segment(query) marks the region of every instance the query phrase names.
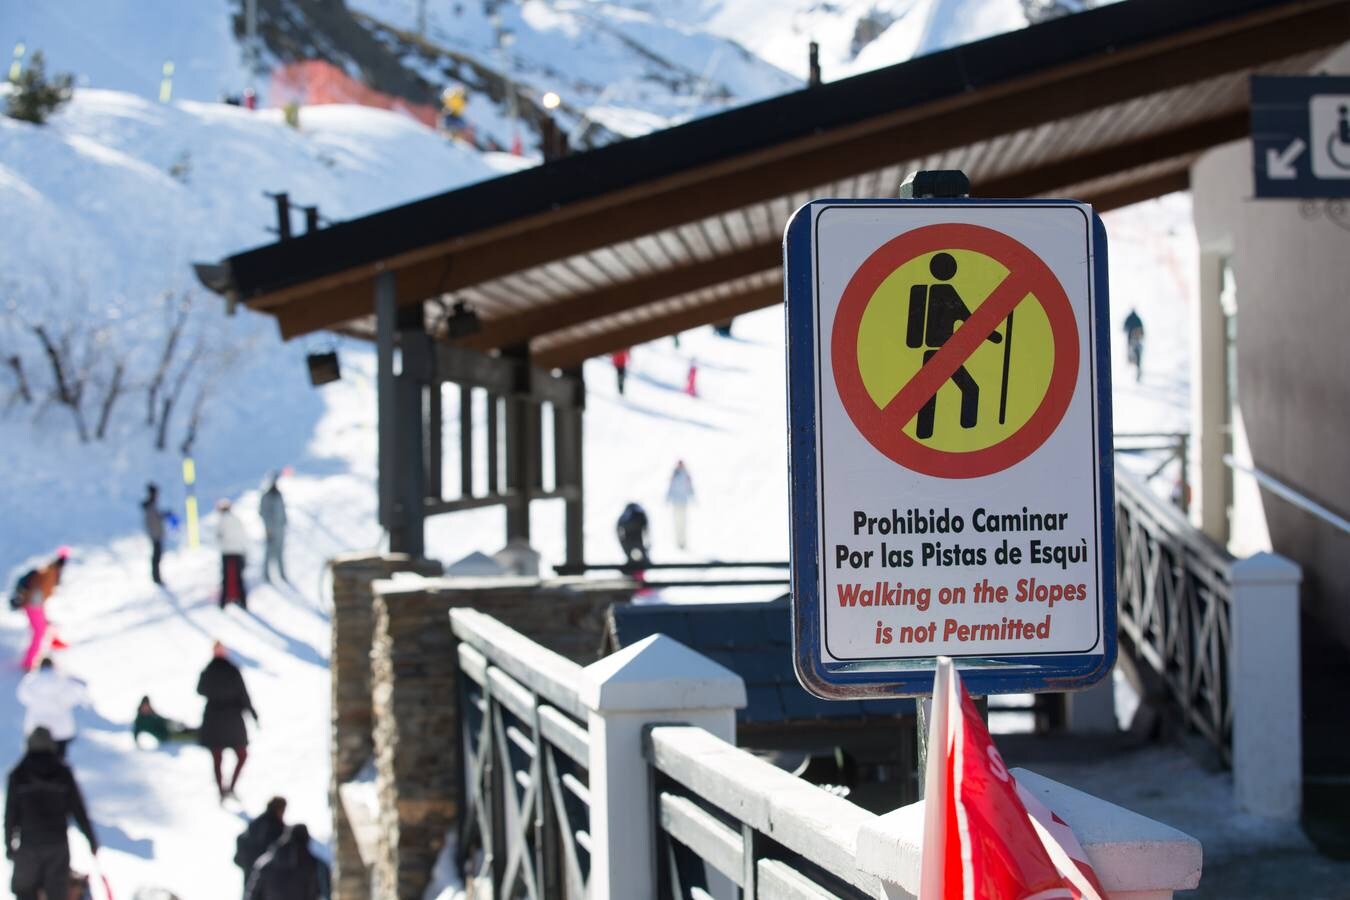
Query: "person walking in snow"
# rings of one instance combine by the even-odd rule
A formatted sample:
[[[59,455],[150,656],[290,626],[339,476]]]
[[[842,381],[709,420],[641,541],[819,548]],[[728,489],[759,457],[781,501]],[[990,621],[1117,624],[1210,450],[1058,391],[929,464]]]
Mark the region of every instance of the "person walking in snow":
[[[624,394],[626,374],[627,369],[630,359],[630,349],[625,348],[611,354],[611,361],[616,372],[617,390],[620,395]]]
[[[285,502],[277,483],[280,473],[272,472],[268,478],[267,485],[259,500],[259,513],[265,527],[265,550],[263,566],[263,577],[271,584],[273,567],[282,582],[289,584],[284,565],[284,546],[287,521]]]
[[[158,486],[151,482],[146,484],[146,495],[141,504],[144,529],[152,544],[151,565],[152,580],[157,585],[163,585],[160,572],[160,563],[162,558],[166,513],[159,505]]]
[[[631,502],[626,505],[616,524],[617,536],[625,558],[625,567],[631,569],[644,569],[651,564],[648,555],[648,520],[644,509],[637,503]]]
[[[331,873],[327,864],[312,853],[307,826],[296,824],[287,829],[281,840],[257,862],[249,879],[245,900],[328,900],[331,896]]]
[[[76,737],[75,708],[89,704],[88,690],[84,682],[56,670],[51,657],[42,658],[38,669],[25,675],[18,685],[16,697],[25,710],[24,734],[31,734],[39,727],[46,728],[55,743],[57,756],[64,761],[69,743]]]
[[[1144,336],[1144,328],[1142,320],[1135,309],[1131,309],[1123,324],[1123,329],[1126,335],[1128,360],[1136,369],[1136,381],[1140,381],[1142,377],[1142,348]]]
[[[689,364],[684,391],[690,398],[698,398],[697,378],[698,368],[697,360],[691,359]]]
[[[98,845],[79,787],[70,768],[58,757],[52,735],[40,726],[28,736],[26,754],[9,774],[5,803],[4,835],[6,855],[13,863],[11,887],[17,900],[37,900],[41,892],[47,898],[64,898],[69,895],[70,853],[67,830],[71,818],[88,841],[91,853],[97,855]]]
[[[243,871],[244,891],[247,897],[248,883],[257,861],[269,851],[285,832],[284,816],[287,804],[285,799],[275,795],[268,803],[264,811],[248,823],[246,829],[237,837],[234,861]]]
[[[247,537],[242,523],[232,510],[230,501],[223,499],[216,504],[219,515],[217,528],[218,541],[222,562],[222,583],[219,603],[222,610],[230,602],[236,602],[243,608],[247,609],[247,590],[244,578],[245,557],[247,550]]]
[[[694,496],[691,478],[683,460],[678,460],[670,478],[666,499],[672,508],[676,544],[682,551],[687,545],[687,508]]]
[[[213,646],[213,657],[198,678],[197,693],[207,699],[197,741],[211,752],[215,780],[222,801],[234,795],[234,789],[247,758],[248,736],[243,714],[250,713],[256,726],[258,718],[240,671],[228,658],[227,648],[217,640]],[[227,784],[223,777],[223,758],[225,749],[233,750],[235,757],[234,773]]]
[[[30,641],[21,664],[25,670],[32,670],[45,649],[49,628],[45,605],[55,592],[59,585],[70,550],[64,546],[59,548],[55,557],[46,564],[30,571],[20,578],[10,605],[23,609],[29,621],[31,633]],[[52,649],[64,649],[66,644],[53,636]]]

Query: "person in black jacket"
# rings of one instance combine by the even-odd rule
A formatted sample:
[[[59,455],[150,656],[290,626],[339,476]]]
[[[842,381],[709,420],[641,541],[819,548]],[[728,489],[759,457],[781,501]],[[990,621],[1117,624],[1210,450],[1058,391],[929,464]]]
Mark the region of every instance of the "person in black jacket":
[[[55,742],[46,727],[37,727],[29,736],[26,754],[9,774],[5,807],[4,837],[7,857],[13,861],[12,888],[17,900],[37,900],[40,890],[49,898],[64,898],[69,891],[70,854],[67,836],[68,821],[72,817],[88,841],[92,853],[97,853],[98,845],[79,788],[69,767],[57,757]]]
[[[287,803],[285,799],[278,796],[271,799],[263,813],[251,821],[244,832],[237,838],[234,862],[243,869],[246,893],[249,878],[257,861],[281,838],[285,830],[284,815]]]
[[[225,646],[217,640],[213,647],[213,658],[200,675],[196,692],[206,698],[202,724],[198,736],[199,743],[211,751],[215,778],[222,802],[234,793],[234,789],[247,757],[248,736],[243,713],[248,712],[257,724],[258,719],[240,671],[228,658]],[[223,755],[226,748],[233,750],[236,758],[234,773],[227,785],[222,775]]]
[[[288,828],[282,839],[258,861],[248,882],[245,900],[328,900],[331,896],[331,875],[328,864],[312,855],[307,827],[301,823]]]

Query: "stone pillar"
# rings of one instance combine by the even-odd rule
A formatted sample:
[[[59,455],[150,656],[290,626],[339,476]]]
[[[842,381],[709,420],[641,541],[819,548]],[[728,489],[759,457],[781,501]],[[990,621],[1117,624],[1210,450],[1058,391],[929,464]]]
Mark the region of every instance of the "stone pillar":
[[[435,860],[460,809],[458,772],[461,765],[457,731],[457,662],[447,612],[456,606],[478,609],[555,652],[583,664],[599,659],[607,607],[616,602],[628,602],[635,587],[634,582],[499,577],[415,579],[377,582],[374,586],[374,641],[371,659],[376,785],[380,813],[374,877],[378,898],[421,900]]]
[[[370,900],[369,878],[359,852],[354,833],[338,795],[338,786],[354,777],[373,755],[370,657],[373,627],[371,582],[405,570],[434,575],[440,571],[439,564],[413,560],[402,554],[385,555],[356,553],[340,556],[330,561],[333,601],[330,666],[331,682],[331,760],[330,803],[334,820],[334,891],[339,900]]]
[[[735,710],[746,706],[746,686],[738,675],[664,634],[655,634],[585,668],[579,689],[580,700],[590,709],[588,726],[590,735],[589,784],[591,793],[590,830],[593,851],[589,889],[593,900],[655,900],[657,893],[652,781],[642,743],[646,727],[655,724],[681,723],[697,726],[735,745]]]

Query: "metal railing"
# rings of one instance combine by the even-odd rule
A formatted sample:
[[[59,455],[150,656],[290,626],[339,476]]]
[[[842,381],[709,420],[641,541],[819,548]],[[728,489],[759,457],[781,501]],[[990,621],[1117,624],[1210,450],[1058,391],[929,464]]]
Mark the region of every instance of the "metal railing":
[[[1174,501],[1184,512],[1188,510],[1190,498],[1189,455],[1189,432],[1116,432],[1113,437],[1113,449],[1116,454],[1161,454],[1161,461],[1142,478],[1146,484],[1166,471],[1175,461],[1178,467],[1178,483],[1173,491]]]
[[[1116,469],[1116,565],[1120,631],[1133,655],[1159,675],[1187,724],[1204,736],[1230,765],[1233,709],[1229,667],[1232,627],[1232,556],[1192,527],[1176,508],[1158,498],[1133,476]]]
[[[1350,521],[1265,472],[1238,463],[1232,455],[1224,455],[1223,462],[1235,471],[1251,476],[1261,486],[1293,505],[1345,533],[1350,534]]]
[[[589,742],[585,708],[576,695],[580,666],[536,644],[488,616],[468,609],[452,611],[452,627],[459,640],[459,719],[463,764],[458,862],[463,880],[491,879],[492,897],[581,900],[587,896],[591,850],[589,832]]]
[[[657,842],[657,895],[664,900],[726,895],[716,889],[718,876],[735,885],[741,898],[771,900],[794,898],[869,898],[880,896],[878,879],[856,867],[855,840],[861,826],[876,818],[872,813],[735,748],[699,727],[659,726],[649,730],[646,750],[653,777]]]

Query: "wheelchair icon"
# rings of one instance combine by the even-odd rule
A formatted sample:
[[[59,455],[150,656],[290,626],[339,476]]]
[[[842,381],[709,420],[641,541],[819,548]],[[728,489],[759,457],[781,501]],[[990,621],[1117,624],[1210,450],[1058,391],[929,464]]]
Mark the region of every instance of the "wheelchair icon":
[[[1313,176],[1323,179],[1350,179],[1350,95],[1321,95],[1310,98],[1310,127]]]

